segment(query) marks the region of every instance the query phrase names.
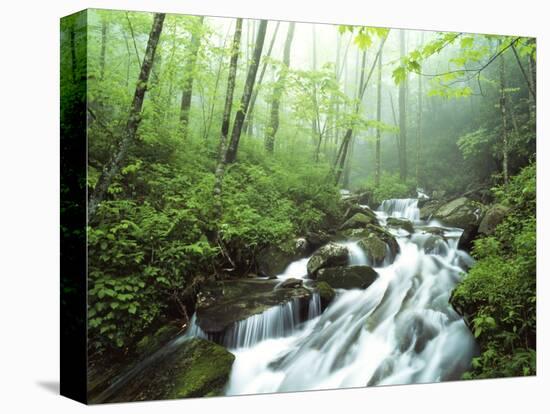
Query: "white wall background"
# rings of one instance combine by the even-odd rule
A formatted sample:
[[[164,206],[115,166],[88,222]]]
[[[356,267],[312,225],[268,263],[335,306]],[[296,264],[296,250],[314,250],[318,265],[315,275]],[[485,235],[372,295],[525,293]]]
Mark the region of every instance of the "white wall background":
[[[82,413],[85,407],[57,395],[59,357],[58,294],[59,269],[58,216],[59,203],[58,68],[58,18],[86,7],[97,7],[275,19],[445,30],[538,36],[538,187],[539,191],[538,364],[538,377],[318,392],[115,405],[91,408],[92,412],[159,413],[177,412],[270,413],[312,413],[419,412],[423,413],[540,412],[547,410],[550,381],[548,337],[549,289],[548,219],[541,213],[548,211],[548,195],[543,186],[550,176],[548,133],[544,132],[549,123],[542,115],[548,110],[549,91],[546,82],[550,39],[546,1],[475,0],[447,1],[437,0],[335,1],[313,0],[61,0],[49,1],[11,0],[2,3],[0,55],[0,393],[0,411],[5,413],[26,412]]]

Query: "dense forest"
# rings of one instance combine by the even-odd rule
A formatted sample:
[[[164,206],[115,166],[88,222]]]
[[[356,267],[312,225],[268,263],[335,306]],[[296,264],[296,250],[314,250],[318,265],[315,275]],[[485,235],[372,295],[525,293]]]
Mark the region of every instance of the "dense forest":
[[[529,375],[536,374],[536,44],[534,38],[504,36],[115,11],[91,10],[61,20],[61,134],[69,138],[80,124],[87,128],[87,175],[84,183],[88,196],[88,382],[90,399],[96,402],[243,393]],[[302,376],[308,358],[304,349],[322,351],[325,342],[343,356],[319,365],[318,375],[328,380],[320,384]],[[257,377],[243,374],[243,360],[264,352],[258,371],[286,378],[248,389]],[[293,354],[278,348],[272,359],[265,347],[280,336],[276,346],[301,349]],[[361,318],[355,331],[339,315],[346,311]],[[338,346],[329,331],[350,332],[349,341]],[[441,349],[468,349],[460,363]],[[73,103],[85,94],[86,114],[72,112]],[[71,278],[62,276],[63,290],[71,292]],[[355,366],[353,376],[343,375],[347,366]],[[294,306],[289,323],[284,309]],[[357,348],[369,349],[369,357],[357,352]],[[372,338],[385,338],[387,349]],[[303,264],[304,274],[290,272]],[[419,364],[425,367],[408,376]]]

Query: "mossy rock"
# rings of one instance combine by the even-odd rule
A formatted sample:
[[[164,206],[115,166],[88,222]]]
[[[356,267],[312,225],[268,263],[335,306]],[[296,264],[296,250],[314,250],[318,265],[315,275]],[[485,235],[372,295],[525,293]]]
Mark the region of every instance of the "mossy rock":
[[[321,281],[317,283],[318,294],[319,293],[321,301],[321,306],[322,310],[326,309],[327,306],[332,302],[336,295],[335,291],[334,290],[328,283],[324,281]]]
[[[378,273],[369,266],[353,266],[349,267],[333,267],[321,269],[318,273],[318,282],[325,282],[334,288],[343,289],[366,289],[377,279]]]
[[[311,278],[315,278],[316,273],[320,268],[335,266],[346,265],[349,259],[348,254],[348,249],[344,246],[334,243],[329,243],[320,248],[312,255],[307,264],[307,271]]]
[[[353,229],[358,229],[363,228],[370,224],[378,224],[378,223],[375,217],[367,215],[361,212],[358,212],[345,221],[340,228],[340,230]]]
[[[212,342],[198,338],[190,338],[176,344],[172,344],[175,348],[161,358],[153,361],[131,377],[111,396],[105,400],[95,402],[117,402],[155,400],[211,396],[222,395],[225,386],[229,378],[235,356],[223,347]]]
[[[370,262],[376,266],[382,264],[385,258],[386,254],[386,243],[381,240],[378,236],[371,232],[367,237],[363,239],[359,242],[359,246],[364,250]]]
[[[501,204],[495,204],[488,209],[484,215],[480,223],[479,228],[479,233],[486,235],[490,235],[493,234],[496,228],[505,218],[509,214],[510,208],[505,206]]]
[[[387,220],[387,225],[390,227],[396,228],[400,228],[407,231],[407,232],[412,233],[414,232],[414,228],[412,223],[409,220],[396,218],[394,217],[389,217]]]
[[[263,276],[275,276],[284,272],[288,265],[292,262],[306,255],[307,246],[303,245],[304,239],[293,239],[279,245],[274,245],[263,248],[256,256],[256,262],[258,273]]]
[[[146,356],[150,354],[158,349],[165,344],[171,339],[177,335],[181,328],[174,323],[167,323],[159,328],[152,334],[146,335],[137,342],[136,347],[136,353],[140,356]]]

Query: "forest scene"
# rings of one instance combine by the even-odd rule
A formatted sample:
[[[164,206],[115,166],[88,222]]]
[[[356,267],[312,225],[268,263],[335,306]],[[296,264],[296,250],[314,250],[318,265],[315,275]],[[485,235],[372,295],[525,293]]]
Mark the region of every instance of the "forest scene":
[[[87,310],[88,400],[93,403],[282,392],[536,375],[536,41],[527,37],[121,11],[87,10],[61,20],[61,136],[68,141],[83,126],[87,136],[87,177],[71,177],[87,192]],[[62,291],[71,292],[71,275],[62,275]],[[75,102],[85,102],[86,112],[75,110]]]

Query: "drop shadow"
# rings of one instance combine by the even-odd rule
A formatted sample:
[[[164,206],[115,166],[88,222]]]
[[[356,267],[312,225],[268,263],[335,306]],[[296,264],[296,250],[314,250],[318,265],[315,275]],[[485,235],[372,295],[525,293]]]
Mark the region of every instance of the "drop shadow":
[[[36,384],[45,390],[55,394],[58,395],[60,394],[60,386],[59,381],[37,381]]]

